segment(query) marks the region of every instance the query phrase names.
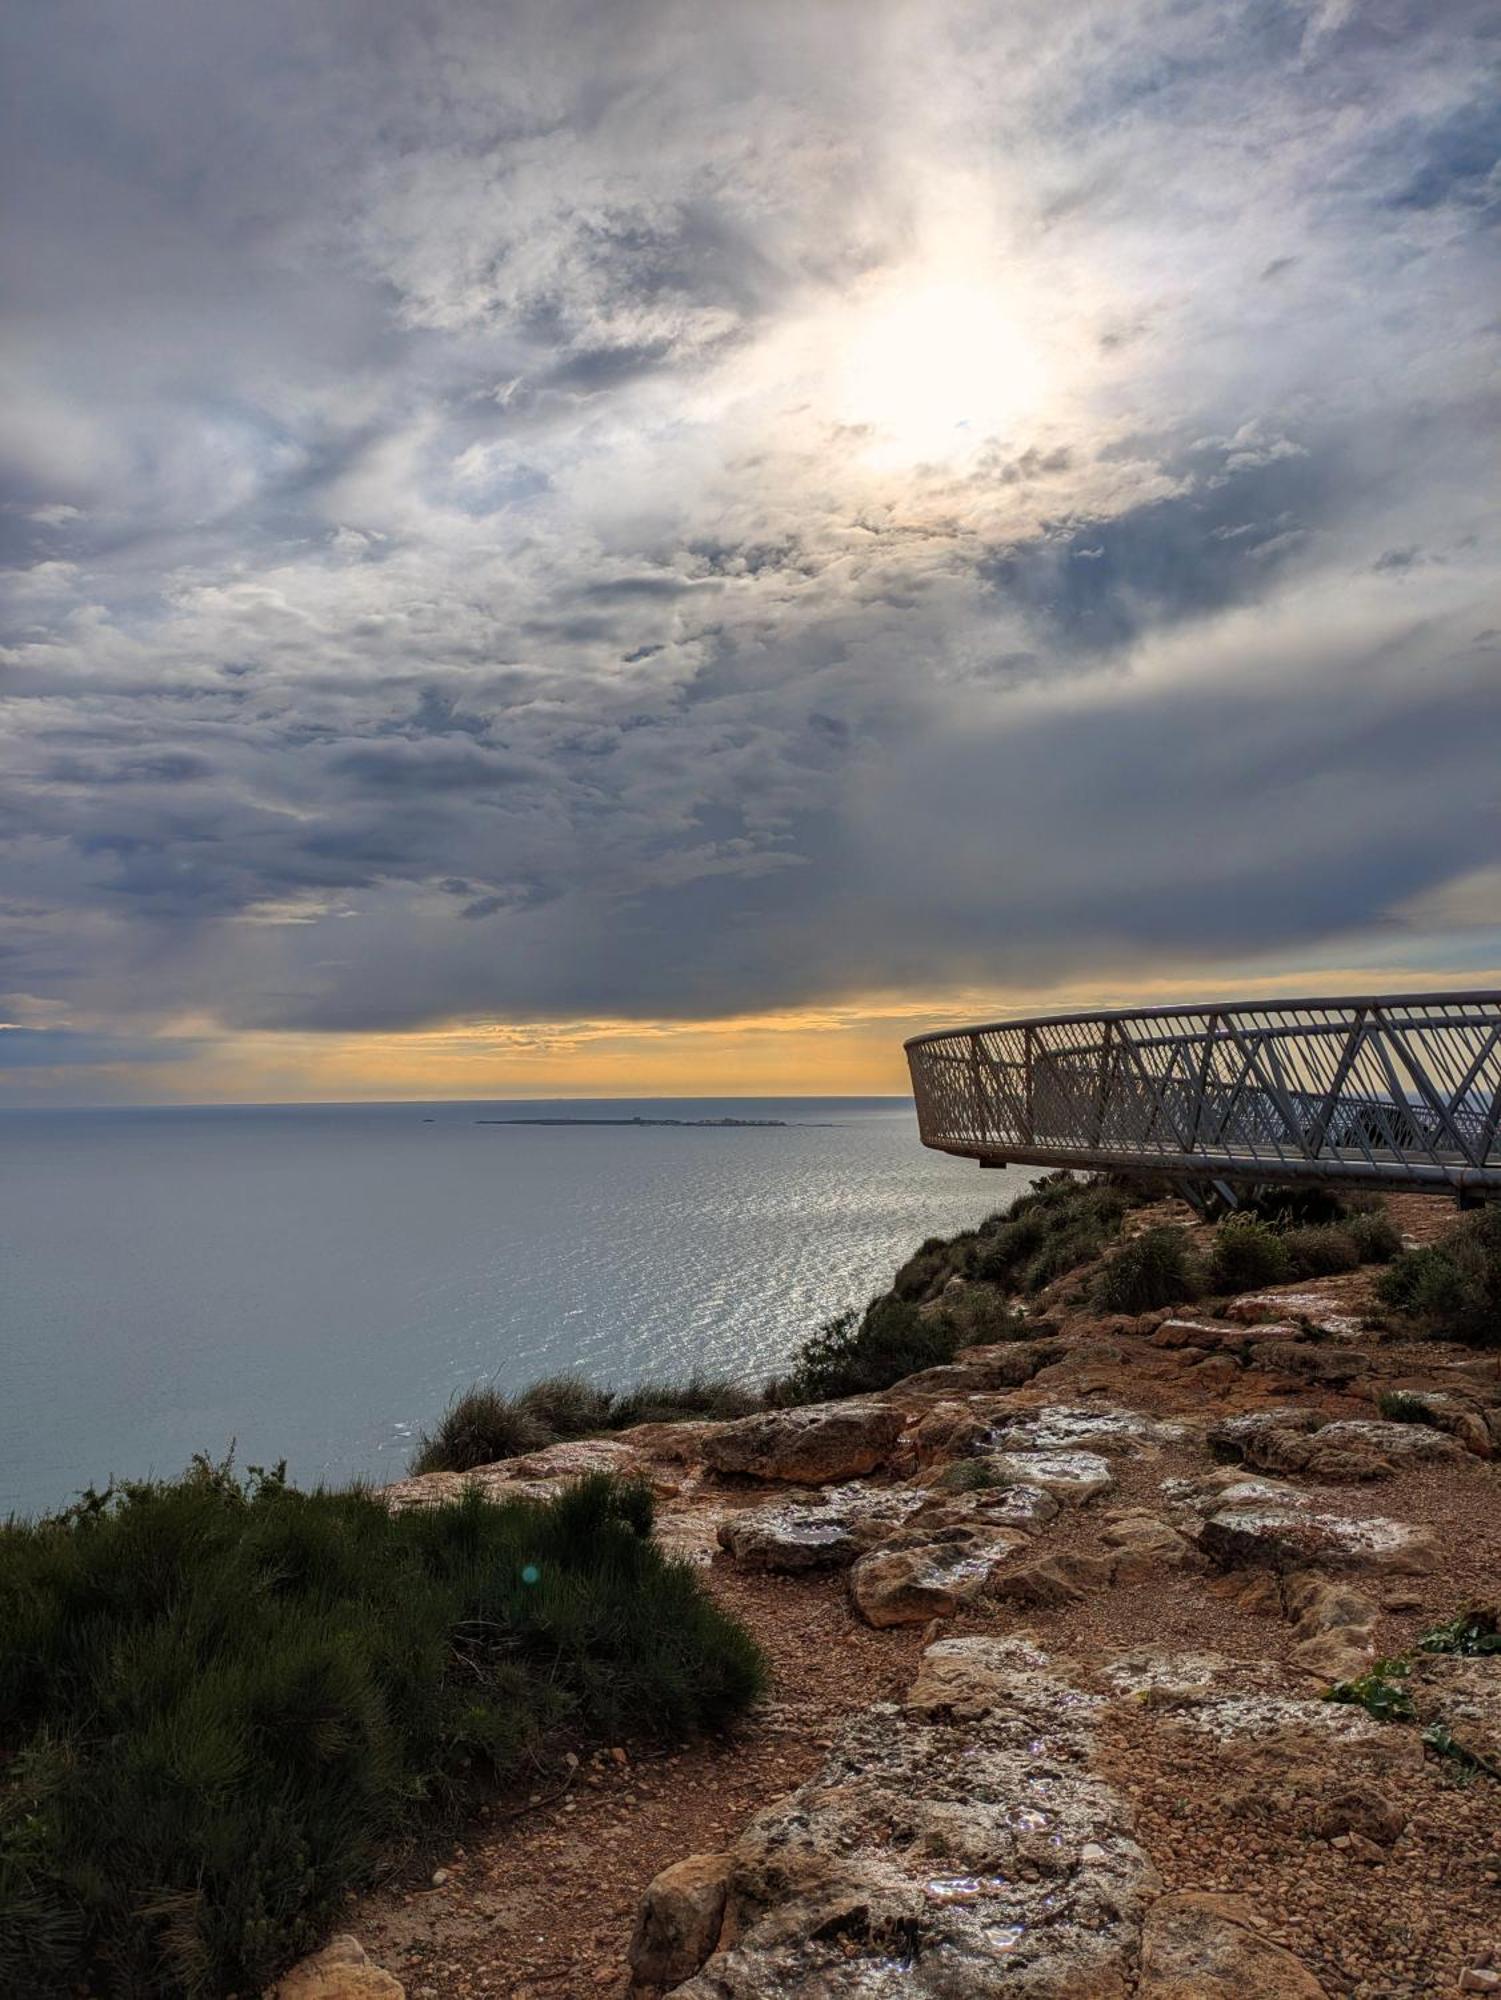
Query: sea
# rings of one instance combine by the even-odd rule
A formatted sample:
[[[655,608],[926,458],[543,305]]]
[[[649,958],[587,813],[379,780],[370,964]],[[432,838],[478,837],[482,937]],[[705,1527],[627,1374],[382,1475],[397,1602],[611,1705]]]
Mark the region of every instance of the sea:
[[[923,1238],[973,1225],[1025,1188],[1035,1169],[987,1171],[922,1148],[908,1099],[802,1098],[19,1111],[0,1114],[0,1515],[48,1512],[113,1479],[174,1475],[199,1451],[243,1465],[285,1463],[298,1484],[401,1477],[416,1440],[456,1393],[479,1381],[514,1390],[545,1374],[576,1370],[607,1386],[700,1370],[751,1385],[779,1370],[824,1318],[872,1297]]]

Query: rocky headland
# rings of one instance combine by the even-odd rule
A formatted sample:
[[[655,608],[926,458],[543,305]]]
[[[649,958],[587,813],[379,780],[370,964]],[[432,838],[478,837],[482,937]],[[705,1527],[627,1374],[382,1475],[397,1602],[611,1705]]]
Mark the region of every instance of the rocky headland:
[[[773,1697],[725,1738],[652,1750],[628,1743],[540,1775],[533,1791],[485,1815],[452,1854],[350,1906],[350,1937],[282,1981],[283,2000],[680,1994],[683,2000],[982,2000],[990,1994],[1028,2000],[1390,2000],[1501,1991],[1501,1659],[1482,1611],[1501,1589],[1501,1364],[1496,1353],[1416,1336],[1379,1307],[1370,1267],[1136,1314],[1100,1312],[1082,1268],[1043,1286],[994,1337],[877,1393],[717,1422],[649,1424],[460,1473],[434,1472],[390,1488],[392,1506],[423,1506],[464,1486],[544,1493],[597,1466],[649,1480],[663,1543],[696,1563],[773,1659]],[[953,1276],[924,1308],[998,1325],[996,1286]],[[1396,1196],[1385,1207],[1406,1243],[1432,1242],[1455,1218],[1442,1201]],[[1182,1202],[1134,1209],[1123,1237],[1178,1227],[1202,1250],[1213,1234]]]

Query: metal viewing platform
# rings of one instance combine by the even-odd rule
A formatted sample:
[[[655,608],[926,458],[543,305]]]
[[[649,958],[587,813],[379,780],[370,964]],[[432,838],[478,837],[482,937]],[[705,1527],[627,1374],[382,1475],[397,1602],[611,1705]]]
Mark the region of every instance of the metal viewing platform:
[[[1501,1193],[1501,992],[1485,991],[1100,1012],[1012,1021],[926,1033],[905,1043],[923,1144],[997,1168],[1011,1163],[1160,1174],[1193,1182],[1320,1182],[1452,1192],[1463,1200]]]

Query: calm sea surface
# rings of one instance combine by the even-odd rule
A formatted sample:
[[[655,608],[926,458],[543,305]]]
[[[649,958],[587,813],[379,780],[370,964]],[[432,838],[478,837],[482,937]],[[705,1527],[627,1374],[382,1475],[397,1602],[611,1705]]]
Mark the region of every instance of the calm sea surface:
[[[751,1382],[777,1369],[819,1319],[869,1297],[922,1238],[973,1224],[1028,1183],[1029,1169],[990,1173],[921,1149],[910,1105],[900,1100],[791,1100],[472,1104],[0,1114],[0,1512],[48,1509],[112,1475],[177,1472],[196,1449],[221,1454],[233,1438],[240,1463],[286,1460],[295,1479],[399,1476],[415,1436],[460,1388],[482,1378],[516,1388],[543,1373],[576,1368],[607,1384],[699,1368]],[[479,1124],[503,1116],[633,1116],[786,1118],[782,1130]]]

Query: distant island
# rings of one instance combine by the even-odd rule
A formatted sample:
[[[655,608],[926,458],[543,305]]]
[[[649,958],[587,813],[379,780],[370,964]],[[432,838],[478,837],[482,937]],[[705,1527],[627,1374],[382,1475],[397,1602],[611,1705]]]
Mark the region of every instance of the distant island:
[[[791,1121],[775,1119],[749,1119],[728,1117],[695,1119],[635,1116],[616,1118],[594,1117],[525,1117],[476,1119],[474,1123],[487,1125],[568,1126],[604,1126],[637,1127],[788,1129]]]

